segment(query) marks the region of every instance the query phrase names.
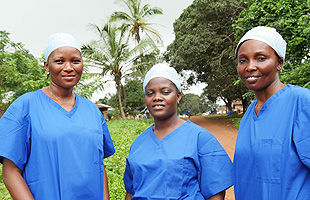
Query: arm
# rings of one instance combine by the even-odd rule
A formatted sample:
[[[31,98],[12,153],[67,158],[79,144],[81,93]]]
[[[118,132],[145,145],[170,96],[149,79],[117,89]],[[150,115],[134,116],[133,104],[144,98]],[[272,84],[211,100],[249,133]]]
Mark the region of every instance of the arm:
[[[104,169],[104,191],[103,200],[110,200],[109,195],[108,179],[107,174],[105,168]]]
[[[225,196],[225,190],[221,192],[207,199],[210,200],[224,200]]]
[[[125,200],[130,200],[131,198],[134,194],[133,194],[126,192]]]
[[[11,197],[15,200],[34,200],[34,198],[31,193],[27,184],[24,179],[22,175],[22,171],[10,160],[5,158],[3,158],[3,170],[2,174],[4,183],[10,193]]]

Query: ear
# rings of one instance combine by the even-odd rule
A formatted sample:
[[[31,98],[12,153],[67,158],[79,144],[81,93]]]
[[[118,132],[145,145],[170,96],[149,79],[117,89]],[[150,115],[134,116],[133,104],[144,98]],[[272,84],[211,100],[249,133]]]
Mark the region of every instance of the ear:
[[[182,93],[180,92],[178,92],[177,95],[177,102],[179,105],[179,101],[180,101],[182,97]]]
[[[47,72],[49,72],[48,62],[46,61],[44,61],[44,66]]]
[[[283,58],[279,58],[278,60],[277,71],[281,71],[281,70],[283,66],[283,62],[284,64]]]

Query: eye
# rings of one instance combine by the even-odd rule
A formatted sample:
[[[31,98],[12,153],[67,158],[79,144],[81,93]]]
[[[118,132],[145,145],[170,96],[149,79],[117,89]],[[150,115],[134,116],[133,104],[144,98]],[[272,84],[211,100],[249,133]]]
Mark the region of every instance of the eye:
[[[258,61],[262,61],[266,60],[266,57],[262,56],[261,56],[257,58]]]
[[[150,96],[154,94],[155,93],[151,91],[147,91],[146,94],[146,96]]]
[[[77,59],[75,59],[71,61],[73,62],[71,63],[77,64],[81,63],[81,60]]]
[[[162,94],[167,95],[171,93],[171,91],[169,90],[164,90],[163,89]]]
[[[60,64],[62,64],[64,61],[60,59],[56,60],[53,62]]]
[[[239,59],[238,61],[240,64],[244,64],[247,60],[242,58],[243,59]]]

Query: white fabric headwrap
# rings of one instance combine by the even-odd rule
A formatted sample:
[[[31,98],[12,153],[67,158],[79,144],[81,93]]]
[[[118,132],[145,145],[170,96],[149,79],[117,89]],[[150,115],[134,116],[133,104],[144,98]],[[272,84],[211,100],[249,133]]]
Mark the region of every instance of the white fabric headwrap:
[[[181,86],[178,74],[174,68],[170,67],[166,64],[156,64],[148,71],[145,77],[143,85],[143,90],[145,94],[145,88],[149,81],[154,78],[158,77],[162,77],[167,79],[174,83],[177,89],[181,92]]]
[[[238,44],[236,48],[236,55],[237,55],[239,47],[244,41],[252,39],[261,41],[265,43],[275,50],[279,56],[285,60],[286,45],[287,45],[285,41],[279,33],[274,28],[262,26],[258,26],[258,27],[253,28],[246,33],[241,39]]]
[[[45,60],[47,61],[49,56],[52,52],[58,48],[62,47],[67,46],[73,47],[77,49],[81,52],[80,46],[76,40],[73,36],[67,33],[57,33],[50,36],[45,46],[44,51]]]

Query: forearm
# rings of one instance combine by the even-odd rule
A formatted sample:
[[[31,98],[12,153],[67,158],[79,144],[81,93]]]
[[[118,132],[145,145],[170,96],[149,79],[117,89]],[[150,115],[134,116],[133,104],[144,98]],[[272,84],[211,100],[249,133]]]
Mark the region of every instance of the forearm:
[[[130,200],[133,195],[133,194],[127,192],[125,198],[125,200]]]
[[[103,200],[110,200],[109,195],[108,179],[107,174],[105,168],[104,170],[104,191]]]
[[[225,190],[209,198],[208,200],[224,200],[225,196]]]
[[[5,158],[3,160],[3,171],[2,173],[3,181],[9,192],[11,196],[14,200],[34,200],[34,198],[29,189],[29,188],[22,175],[22,171],[10,160],[9,160]]]

